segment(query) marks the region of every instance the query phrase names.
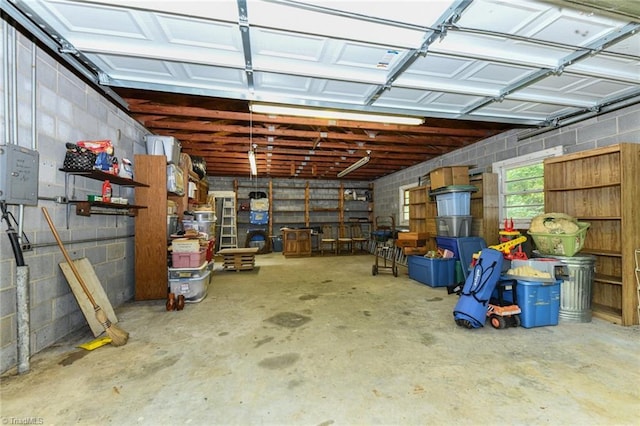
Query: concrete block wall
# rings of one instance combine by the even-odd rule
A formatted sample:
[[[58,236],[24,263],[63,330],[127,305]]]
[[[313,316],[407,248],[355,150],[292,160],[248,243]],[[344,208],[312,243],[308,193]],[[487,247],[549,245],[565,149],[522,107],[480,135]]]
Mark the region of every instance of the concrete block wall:
[[[125,216],[77,216],[72,205],[67,228],[66,204],[57,204],[49,199],[65,195],[65,176],[59,169],[63,164],[66,142],[108,139],[114,144],[116,157],[133,159],[133,154],[144,153],[143,137],[148,131],[31,41],[16,32],[17,54],[17,90],[0,87],[3,97],[16,92],[18,136],[17,141],[4,139],[7,119],[14,121],[1,103],[2,143],[16,143],[27,148],[35,148],[39,153],[39,201],[37,206],[25,206],[23,228],[28,239],[35,248],[24,253],[25,263],[29,266],[30,324],[30,347],[33,355],[72,332],[88,325],[59,266],[64,259],[42,214],[41,207],[47,208],[70,256],[75,259],[85,257],[91,262],[112,305],[117,306],[132,299],[134,287],[134,220]],[[16,365],[17,356],[16,273],[15,261],[6,232],[0,234],[0,372],[5,372]],[[84,200],[88,194],[100,194],[102,182],[76,176],[70,179],[70,198]],[[133,199],[133,190],[113,185],[114,194]],[[19,212],[18,206],[9,206],[9,210],[18,220]],[[1,60],[11,60],[2,43]],[[36,71],[36,81],[31,80],[32,64]],[[36,112],[36,123],[31,120],[33,107]],[[36,141],[31,135],[35,123]],[[35,50],[35,64],[31,59]],[[35,89],[35,104],[32,97]]]
[[[565,153],[573,153],[623,142],[640,143],[640,104],[631,106],[523,140],[518,140],[518,136],[523,130],[508,131],[463,148],[384,177],[374,182],[374,190],[375,210],[377,215],[399,215],[399,187],[405,185],[419,182],[422,177],[438,167],[452,165],[470,165],[472,169],[480,171],[491,171],[494,162],[516,157],[562,145]]]

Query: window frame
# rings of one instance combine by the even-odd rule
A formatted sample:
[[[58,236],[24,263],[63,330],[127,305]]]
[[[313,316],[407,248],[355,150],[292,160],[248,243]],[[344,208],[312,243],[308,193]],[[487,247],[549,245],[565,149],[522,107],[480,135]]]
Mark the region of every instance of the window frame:
[[[409,227],[409,217],[404,218],[404,207],[410,205],[405,203],[405,192],[420,185],[417,183],[412,183],[403,185],[398,188],[398,197],[399,201],[398,206],[398,221],[397,226],[405,227]],[[408,197],[407,202],[408,204]]]
[[[541,163],[547,158],[563,155],[564,151],[563,145],[532,153],[492,163],[492,171],[498,175],[498,206],[499,228],[504,229],[504,211],[506,203],[505,200],[509,194],[505,193],[506,181],[506,173],[510,170]],[[516,219],[514,222],[514,229],[528,229],[530,225],[531,220]],[[544,186],[542,192],[544,197]]]

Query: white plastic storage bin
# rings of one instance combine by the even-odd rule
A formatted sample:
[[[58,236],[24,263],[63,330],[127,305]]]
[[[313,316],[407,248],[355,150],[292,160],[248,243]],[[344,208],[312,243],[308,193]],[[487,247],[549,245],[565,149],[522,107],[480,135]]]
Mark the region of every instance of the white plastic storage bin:
[[[180,295],[184,295],[186,302],[194,303],[199,302],[205,298],[207,294],[211,272],[208,269],[202,276],[189,278],[181,278],[169,279],[170,292],[175,294],[176,296]]]
[[[169,279],[180,279],[201,278],[211,270],[208,268],[209,262],[205,261],[197,268],[168,268],[169,274]]]
[[[268,211],[269,209],[269,202],[267,198],[263,198],[261,199],[251,199],[250,202],[250,210],[255,211]]]
[[[438,216],[466,216],[470,215],[470,200],[471,192],[450,192],[436,195],[437,210]]]
[[[217,219],[214,211],[210,210],[196,210],[192,212],[192,213],[196,221],[216,221]]]
[[[177,164],[179,161],[181,147],[179,142],[176,138],[171,136],[147,135],[145,137],[147,149],[147,153],[151,155],[165,155],[167,158],[167,162],[173,164]]]
[[[184,195],[184,178],[182,170],[177,166],[173,164],[169,164],[167,167],[167,191],[174,193],[178,195]]]
[[[216,233],[216,221],[207,221],[183,220],[183,226],[185,231],[189,229],[193,229],[203,234],[203,238],[208,239],[215,237]]]
[[[163,143],[161,137],[150,135],[146,135],[145,138],[147,154],[150,155],[165,155]]]

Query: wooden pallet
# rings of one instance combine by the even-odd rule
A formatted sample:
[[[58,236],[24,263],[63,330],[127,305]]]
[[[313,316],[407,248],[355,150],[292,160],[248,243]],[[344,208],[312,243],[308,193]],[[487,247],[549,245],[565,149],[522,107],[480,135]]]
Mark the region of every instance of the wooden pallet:
[[[253,248],[230,248],[221,250],[216,254],[223,256],[223,270],[233,270],[237,271],[244,270],[252,270],[255,266],[255,255],[260,248],[255,247]]]

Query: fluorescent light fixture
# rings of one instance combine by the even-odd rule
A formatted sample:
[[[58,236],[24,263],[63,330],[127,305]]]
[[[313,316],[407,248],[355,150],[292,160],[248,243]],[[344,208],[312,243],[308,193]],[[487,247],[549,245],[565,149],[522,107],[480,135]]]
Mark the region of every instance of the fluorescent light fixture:
[[[378,114],[340,111],[288,106],[284,106],[268,104],[252,104],[250,106],[250,110],[255,113],[269,114],[274,115],[284,115],[341,120],[349,120],[375,122],[391,124],[415,125],[419,125],[424,122],[424,118],[416,117]]]
[[[372,151],[367,151],[367,155],[337,174],[337,177],[342,177],[358,169],[366,164],[370,161],[370,152]]]
[[[251,151],[248,151],[248,157],[251,171],[251,175],[255,176],[256,174],[257,176],[257,166],[256,162],[255,153],[253,150],[249,150]]]

